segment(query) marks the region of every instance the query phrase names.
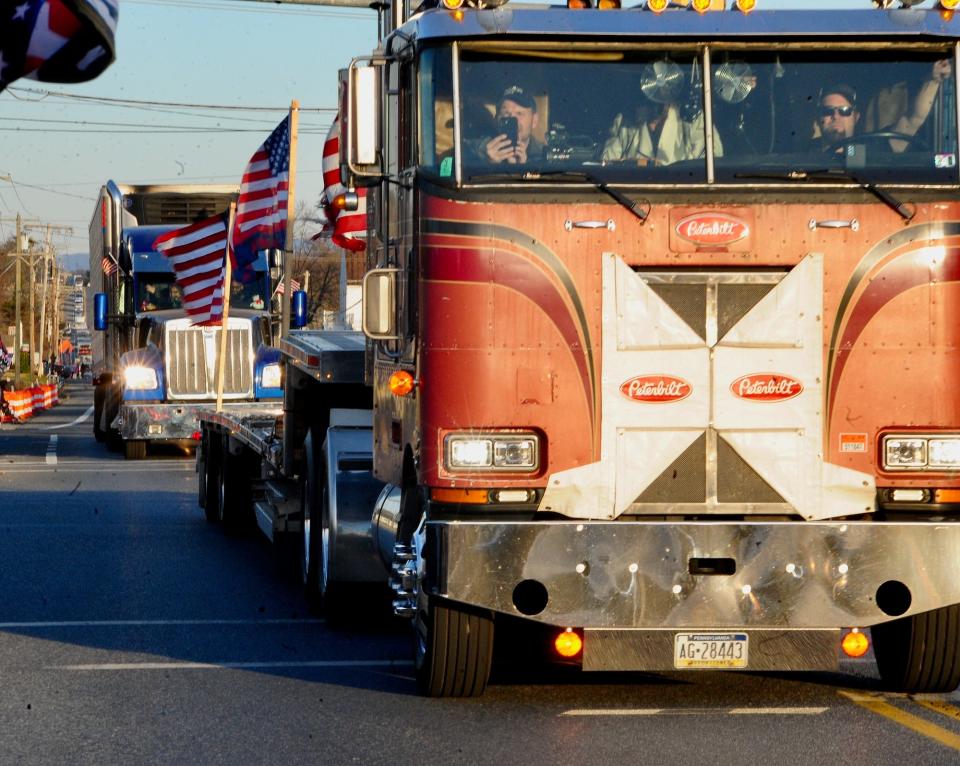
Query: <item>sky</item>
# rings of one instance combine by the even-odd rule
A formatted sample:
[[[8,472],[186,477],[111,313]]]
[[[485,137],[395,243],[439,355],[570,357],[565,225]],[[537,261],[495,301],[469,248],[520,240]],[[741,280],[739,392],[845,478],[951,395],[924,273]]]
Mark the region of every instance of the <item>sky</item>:
[[[0,240],[12,235],[15,226],[5,220],[17,215],[73,229],[53,236],[54,248],[61,254],[87,253],[87,230],[100,186],[109,179],[122,183],[237,183],[250,157],[285,114],[293,98],[301,104],[296,199],[315,205],[322,191],[321,149],[336,106],[337,72],[354,57],[368,53],[376,46],[376,14],[369,10],[227,0],[120,0],[116,62],[97,79],[84,84],[53,84],[21,78],[0,95],[0,176],[12,176],[13,182],[0,181]],[[871,8],[871,0],[758,0],[758,8]],[[123,104],[102,99],[132,100],[185,105]]]

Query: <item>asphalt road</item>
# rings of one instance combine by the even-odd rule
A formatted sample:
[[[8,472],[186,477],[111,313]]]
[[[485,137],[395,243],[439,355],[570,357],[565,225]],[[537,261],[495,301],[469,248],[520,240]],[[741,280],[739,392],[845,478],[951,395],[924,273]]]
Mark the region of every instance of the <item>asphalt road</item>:
[[[307,611],[295,578],[263,539],[229,537],[205,521],[197,505],[193,460],[174,449],[131,463],[92,440],[90,419],[92,398],[89,386],[74,384],[65,403],[21,425],[0,425],[0,764],[324,764],[577,763],[688,764],[960,764],[960,694],[910,697],[880,692],[872,659],[845,663],[839,674],[580,674],[549,667],[509,667],[513,646],[496,647],[504,666],[481,699],[435,700],[416,697],[410,662],[410,642],[404,627],[385,620],[357,629],[335,631]]]

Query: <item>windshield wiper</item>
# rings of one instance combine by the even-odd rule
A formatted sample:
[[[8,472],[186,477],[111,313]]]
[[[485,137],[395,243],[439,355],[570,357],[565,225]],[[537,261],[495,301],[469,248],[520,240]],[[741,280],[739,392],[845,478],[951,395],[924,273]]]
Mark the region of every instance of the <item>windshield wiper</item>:
[[[542,178],[567,178],[573,180],[584,180],[594,185],[595,188],[607,194],[642,222],[646,221],[650,213],[650,203],[645,200],[641,201],[632,199],[624,193],[609,186],[605,181],[586,171],[580,170],[559,170],[555,171],[529,171],[523,175],[523,179],[534,180]]]
[[[877,187],[874,183],[863,181],[848,170],[823,168],[811,170],[795,170],[783,172],[759,173],[738,173],[733,177],[745,179],[779,180],[800,181],[835,180],[846,180],[855,183],[862,189],[871,193],[907,221],[911,221],[915,214],[915,210],[911,210],[907,205],[888,192]]]

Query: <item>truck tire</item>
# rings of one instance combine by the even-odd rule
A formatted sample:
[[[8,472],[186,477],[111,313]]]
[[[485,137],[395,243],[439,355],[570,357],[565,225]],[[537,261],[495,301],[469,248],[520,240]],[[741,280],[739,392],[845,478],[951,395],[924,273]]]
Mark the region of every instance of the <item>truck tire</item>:
[[[238,534],[246,530],[252,514],[250,475],[244,453],[237,455],[231,454],[227,442],[228,437],[224,435],[217,486],[217,511],[219,520],[228,534]]]
[[[905,693],[950,693],[960,685],[960,605],[953,605],[874,626],[871,630],[878,669],[882,680],[894,691]]]
[[[303,520],[301,526],[301,571],[303,578],[305,598],[312,612],[324,614],[331,625],[341,625],[347,622],[350,616],[351,592],[362,604],[366,599],[361,587],[332,579],[330,565],[331,560],[330,547],[331,542],[329,497],[326,479],[326,457],[312,428],[305,442],[306,478],[302,495]],[[360,617],[360,609],[355,616]]]
[[[205,431],[204,438],[204,455],[203,478],[201,482],[205,500],[201,504],[204,509],[206,520],[210,523],[215,523],[219,521],[219,490],[220,478],[219,473],[222,460],[221,449],[221,440],[217,434],[211,431]]]
[[[147,452],[147,444],[145,440],[126,440],[124,444],[125,459],[130,460],[142,460],[146,458]]]
[[[198,479],[198,494],[197,501],[200,508],[206,509],[207,501],[206,457],[208,453],[207,438],[207,432],[205,428],[202,432],[200,443],[197,447],[195,454],[195,469]]]
[[[305,475],[301,495],[302,514],[300,556],[304,595],[310,610],[316,613],[323,611],[325,605],[324,572],[323,552],[322,548],[321,509],[325,487],[325,476],[323,456],[316,439],[316,433],[311,428],[304,442],[305,452]]]
[[[417,686],[420,693],[432,697],[471,697],[481,695],[485,689],[491,672],[494,631],[494,623],[490,614],[479,610],[473,610],[451,603],[443,603],[421,595],[421,604],[426,604],[426,610],[422,606],[415,621],[415,657]]]
[[[94,398],[93,429],[95,441],[101,443],[106,442],[106,433],[101,426],[101,422],[103,415],[105,392],[102,385],[97,385],[94,389]]]

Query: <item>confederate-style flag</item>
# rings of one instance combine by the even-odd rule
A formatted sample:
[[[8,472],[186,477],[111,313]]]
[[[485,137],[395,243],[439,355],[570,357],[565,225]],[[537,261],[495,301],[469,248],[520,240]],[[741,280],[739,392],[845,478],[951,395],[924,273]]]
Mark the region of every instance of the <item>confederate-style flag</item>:
[[[108,67],[115,57],[114,37],[118,18],[118,0],[14,0],[0,4],[0,91],[21,76],[49,82],[80,82],[94,79]]]

